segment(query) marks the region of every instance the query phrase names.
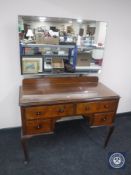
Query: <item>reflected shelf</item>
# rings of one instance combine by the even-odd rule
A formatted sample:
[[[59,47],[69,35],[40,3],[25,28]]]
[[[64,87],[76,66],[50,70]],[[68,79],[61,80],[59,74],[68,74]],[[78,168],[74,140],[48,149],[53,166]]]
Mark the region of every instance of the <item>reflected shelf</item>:
[[[75,48],[75,45],[57,45],[53,44],[55,45],[51,44],[25,44],[21,43],[22,47],[29,47],[33,48],[37,47],[42,48]]]

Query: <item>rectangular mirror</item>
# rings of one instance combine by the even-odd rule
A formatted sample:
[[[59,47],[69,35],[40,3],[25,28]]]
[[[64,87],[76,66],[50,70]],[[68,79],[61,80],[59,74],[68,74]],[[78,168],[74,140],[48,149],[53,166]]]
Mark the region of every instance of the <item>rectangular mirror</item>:
[[[76,19],[62,18],[49,17],[27,16],[18,16],[19,35],[20,51],[21,73],[24,74],[40,74],[44,75],[55,74],[79,74],[100,73],[103,59],[105,43],[106,32],[107,28],[107,24],[104,22],[89,20]]]

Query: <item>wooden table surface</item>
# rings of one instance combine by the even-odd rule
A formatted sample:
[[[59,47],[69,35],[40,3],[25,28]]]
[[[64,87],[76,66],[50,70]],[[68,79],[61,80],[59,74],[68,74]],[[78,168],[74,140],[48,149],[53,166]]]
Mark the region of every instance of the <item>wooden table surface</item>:
[[[115,97],[114,98],[118,97],[118,95],[110,89],[103,84],[98,82],[97,79],[96,79],[92,81],[87,78],[89,77],[77,77],[77,79],[73,77],[63,78],[62,77],[56,78],[52,78],[50,79],[45,77],[45,78],[38,79],[38,81],[34,79],[24,80],[23,81],[23,85],[20,89],[20,106],[25,106],[29,103],[33,105],[40,104],[49,104],[67,102],[81,101],[85,100],[85,101],[89,100],[89,101],[93,99],[93,100],[111,98]]]

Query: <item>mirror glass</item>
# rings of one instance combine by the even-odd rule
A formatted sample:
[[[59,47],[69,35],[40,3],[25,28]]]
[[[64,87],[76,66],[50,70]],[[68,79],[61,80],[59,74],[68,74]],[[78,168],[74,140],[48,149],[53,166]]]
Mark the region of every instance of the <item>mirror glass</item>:
[[[105,43],[106,33],[107,27],[107,23],[98,21],[77,19],[62,18],[50,17],[26,16],[18,16],[18,24],[20,49],[21,71],[22,74],[41,74],[45,75],[52,74],[80,74],[99,73],[101,70],[103,60]]]

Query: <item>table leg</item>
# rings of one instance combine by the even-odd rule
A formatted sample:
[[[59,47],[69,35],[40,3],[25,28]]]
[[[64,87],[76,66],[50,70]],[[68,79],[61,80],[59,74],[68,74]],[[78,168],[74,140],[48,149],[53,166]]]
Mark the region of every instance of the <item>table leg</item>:
[[[113,132],[115,127],[114,126],[114,125],[110,127],[109,130],[107,137],[105,141],[104,148],[106,148],[110,139],[111,136]]]
[[[24,154],[24,160],[25,158],[24,163],[24,164],[28,164],[29,160],[29,154],[27,148],[27,138],[21,137],[21,142]]]

